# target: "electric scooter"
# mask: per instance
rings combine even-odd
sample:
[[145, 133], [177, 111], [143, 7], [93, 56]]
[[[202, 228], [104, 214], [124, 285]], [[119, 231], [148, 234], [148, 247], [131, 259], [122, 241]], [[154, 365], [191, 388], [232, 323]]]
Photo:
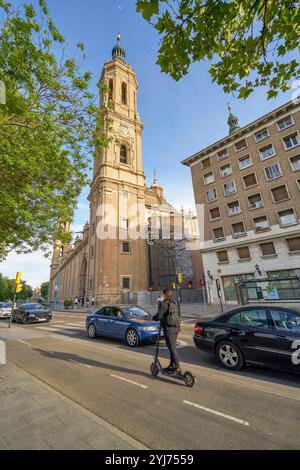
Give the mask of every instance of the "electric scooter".
[[159, 337], [158, 335], [157, 345], [154, 357], [154, 361], [152, 363], [150, 367], [151, 374], [155, 377], [160, 373], [169, 377], [185, 382], [185, 385], [190, 388], [194, 385], [196, 381], [194, 376], [193, 375], [190, 371], [186, 371], [183, 373], [172, 373], [163, 368], [161, 363], [158, 357], [159, 349], [159, 343], [161, 335], [161, 327], [159, 330]]

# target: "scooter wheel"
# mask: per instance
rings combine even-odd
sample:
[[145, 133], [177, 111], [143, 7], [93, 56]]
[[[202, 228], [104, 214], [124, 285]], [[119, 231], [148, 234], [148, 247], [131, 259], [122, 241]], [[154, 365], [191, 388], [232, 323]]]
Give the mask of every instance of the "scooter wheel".
[[153, 362], [150, 367], [151, 374], [154, 376], [157, 376], [159, 372], [159, 369], [156, 363], [154, 362]]
[[190, 388], [195, 384], [195, 379], [191, 372], [187, 371], [184, 374], [184, 381], [186, 386]]

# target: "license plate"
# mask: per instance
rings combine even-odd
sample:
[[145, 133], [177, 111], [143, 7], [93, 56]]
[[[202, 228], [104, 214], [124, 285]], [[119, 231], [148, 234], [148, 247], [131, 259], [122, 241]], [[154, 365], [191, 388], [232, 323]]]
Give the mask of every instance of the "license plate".
[[38, 321], [41, 322], [46, 321], [46, 318], [38, 318]]

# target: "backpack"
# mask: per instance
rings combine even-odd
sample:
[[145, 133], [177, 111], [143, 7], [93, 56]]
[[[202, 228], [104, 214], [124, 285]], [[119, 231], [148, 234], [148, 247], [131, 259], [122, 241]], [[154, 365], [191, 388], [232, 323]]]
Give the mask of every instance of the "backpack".
[[164, 320], [166, 325], [170, 327], [179, 327], [180, 325], [180, 318], [177, 307], [176, 303], [174, 301], [170, 301], [168, 307], [168, 308], [164, 316]]

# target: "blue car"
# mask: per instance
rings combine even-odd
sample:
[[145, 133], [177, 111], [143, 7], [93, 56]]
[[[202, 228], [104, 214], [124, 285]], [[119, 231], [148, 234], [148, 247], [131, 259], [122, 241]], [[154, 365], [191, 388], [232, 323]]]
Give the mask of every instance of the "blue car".
[[100, 308], [87, 315], [86, 322], [87, 333], [89, 338], [94, 338], [102, 336], [124, 340], [127, 345], [131, 347], [135, 347], [143, 343], [154, 343], [158, 340], [159, 330], [159, 322], [153, 321], [151, 315], [141, 307], [129, 305], [108, 305]]

